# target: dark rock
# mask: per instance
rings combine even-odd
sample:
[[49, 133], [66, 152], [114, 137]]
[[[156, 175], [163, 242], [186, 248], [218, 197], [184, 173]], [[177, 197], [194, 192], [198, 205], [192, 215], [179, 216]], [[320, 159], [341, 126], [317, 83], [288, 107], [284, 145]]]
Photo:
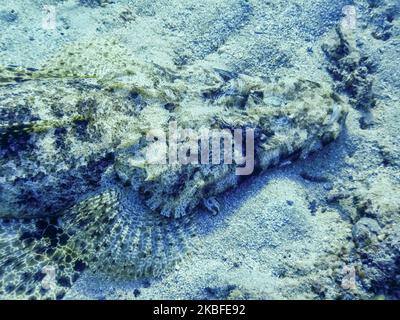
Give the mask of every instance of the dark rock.
[[139, 289], [134, 289], [133, 293], [135, 297], [138, 297], [141, 293]]
[[376, 294], [382, 294], [389, 299], [399, 299], [400, 287], [400, 229], [398, 228], [392, 234], [383, 241], [377, 243], [371, 246], [360, 249], [360, 257], [364, 257], [363, 264], [363, 271], [364, 275], [363, 279], [363, 283], [366, 288]]
[[103, 5], [103, 4], [108, 1], [100, 0], [79, 0], [79, 3], [83, 6], [92, 7], [92, 8]]
[[206, 287], [205, 289], [206, 293], [210, 296], [211, 299], [226, 299], [235, 288], [236, 290], [237, 286], [235, 285], [225, 285], [227, 286], [217, 287]]
[[149, 280], [147, 279], [143, 281], [143, 287], [145, 288], [149, 288], [151, 284]]
[[312, 200], [309, 204], [309, 207], [308, 207], [312, 215], [315, 215], [316, 211], [317, 213], [317, 208], [318, 208], [316, 200]]
[[359, 120], [360, 128], [364, 130], [367, 129], [368, 129], [373, 126], [374, 123], [374, 119], [372, 113], [368, 112], [369, 113], [364, 113], [360, 118]]
[[328, 180], [326, 176], [325, 178], [325, 176], [312, 173], [309, 173], [305, 171], [302, 171], [300, 174], [300, 175], [303, 179], [308, 181], [313, 182], [320, 183], [329, 181]]
[[375, 31], [372, 32], [372, 36], [376, 39], [379, 40], [386, 41], [390, 39], [392, 35], [391, 32], [390, 32], [384, 28], [382, 28], [378, 27]]
[[380, 227], [376, 220], [369, 218], [361, 218], [353, 227], [352, 232], [354, 241], [360, 246], [362, 247], [366, 246], [370, 244], [374, 241], [376, 237], [379, 233], [381, 228]]
[[327, 191], [329, 191], [333, 190], [333, 184], [331, 182], [327, 182], [323, 184], [323, 188]]
[[371, 8], [376, 8], [382, 5], [384, 1], [385, 0], [367, 0], [368, 4]]
[[4, 10], [0, 11], [0, 20], [8, 23], [12, 23], [16, 21], [18, 18], [18, 14], [16, 11], [12, 10], [8, 11], [7, 10]]

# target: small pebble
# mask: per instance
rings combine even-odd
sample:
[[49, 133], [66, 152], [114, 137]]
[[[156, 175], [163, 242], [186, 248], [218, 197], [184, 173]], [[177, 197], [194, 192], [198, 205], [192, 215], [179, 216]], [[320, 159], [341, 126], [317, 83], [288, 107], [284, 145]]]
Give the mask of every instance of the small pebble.
[[18, 15], [16, 11], [14, 10], [7, 11], [3, 10], [4, 11], [0, 11], [0, 20], [1, 20], [5, 22], [10, 23], [14, 22], [18, 19]]
[[310, 210], [312, 215], [316, 215], [315, 214], [317, 211], [317, 204], [316, 200], [312, 200], [309, 205], [309, 210]]
[[323, 188], [327, 191], [331, 191], [333, 188], [333, 184], [329, 182], [323, 184]]
[[139, 289], [135, 289], [133, 292], [134, 296], [137, 297], [141, 294], [140, 290]]
[[145, 288], [149, 288], [151, 283], [150, 282], [149, 280], [144, 280], [143, 283], [143, 287]]

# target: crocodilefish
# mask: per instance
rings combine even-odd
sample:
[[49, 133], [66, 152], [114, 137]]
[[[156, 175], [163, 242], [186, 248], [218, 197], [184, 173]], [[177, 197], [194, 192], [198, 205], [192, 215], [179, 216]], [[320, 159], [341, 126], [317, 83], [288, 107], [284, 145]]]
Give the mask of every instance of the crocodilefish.
[[150, 276], [159, 276], [172, 268], [195, 247], [196, 230], [192, 219], [201, 205], [215, 212], [219, 209], [214, 197], [239, 184], [246, 177], [236, 174], [238, 163], [169, 163], [153, 164], [144, 156], [155, 143], [145, 137], [155, 129], [166, 130], [172, 121], [182, 128], [194, 129], [254, 130], [254, 175], [286, 161], [304, 158], [336, 138], [340, 132], [347, 113], [347, 104], [326, 84], [295, 78], [275, 80], [194, 64], [181, 67], [165, 66], [139, 59], [120, 42], [113, 39], [97, 39], [73, 44], [39, 68], [4, 66], [0, 68], [0, 203], [0, 298], [47, 299], [62, 299], [85, 269], [114, 278], [134, 279]]

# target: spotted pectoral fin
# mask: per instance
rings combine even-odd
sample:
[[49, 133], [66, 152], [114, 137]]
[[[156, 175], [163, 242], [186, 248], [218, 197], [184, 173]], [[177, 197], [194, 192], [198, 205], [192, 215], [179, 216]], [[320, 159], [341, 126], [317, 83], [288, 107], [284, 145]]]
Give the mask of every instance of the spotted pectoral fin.
[[92, 271], [102, 273], [115, 278], [127, 278], [131, 279], [149, 276], [157, 276], [162, 274], [173, 266], [190, 251], [190, 242], [195, 234], [194, 226], [190, 216], [179, 219], [167, 218], [156, 212], [152, 212], [145, 208], [139, 209], [131, 202], [131, 196], [119, 192], [115, 190], [109, 190], [84, 201], [73, 208], [63, 219], [63, 226], [68, 233], [73, 235], [70, 240], [76, 250], [80, 250]]
[[0, 298], [13, 299], [61, 299], [86, 268], [90, 262], [96, 259], [96, 246], [100, 244], [105, 235], [109, 230], [109, 226], [118, 213], [118, 194], [110, 191], [85, 200], [67, 210], [58, 218], [28, 219], [0, 219], [1, 226], [0, 233]]
[[76, 257], [68, 246], [68, 237], [59, 226], [57, 219], [24, 220], [18, 219], [2, 219], [0, 233], [0, 299], [62, 299], [68, 289], [78, 277], [85, 265], [83, 261]]
[[58, 218], [39, 219], [28, 221], [17, 219], [7, 221], [3, 218], [0, 236], [0, 298], [13, 298], [60, 299], [80, 276], [81, 272], [88, 268], [92, 271], [102, 273], [114, 278], [127, 278], [131, 279], [149, 276], [158, 276], [170, 269], [190, 251], [190, 244], [195, 232], [190, 215], [177, 219], [164, 217], [158, 213], [147, 210], [141, 211], [133, 208], [128, 197], [115, 190], [107, 190], [97, 195], [89, 197], [66, 211]]

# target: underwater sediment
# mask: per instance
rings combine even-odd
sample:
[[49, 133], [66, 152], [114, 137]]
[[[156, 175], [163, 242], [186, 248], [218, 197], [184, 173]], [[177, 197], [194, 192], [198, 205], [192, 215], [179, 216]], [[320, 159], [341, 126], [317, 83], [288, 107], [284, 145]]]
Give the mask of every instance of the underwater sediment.
[[[398, 90], [395, 65], [399, 34], [399, 6], [388, 1], [356, 1], [357, 25], [347, 30], [339, 22], [345, 1], [329, 4], [321, 0], [315, 5], [302, 1], [268, 3], [237, 0], [230, 1], [179, 4], [171, 11], [160, 1], [123, 4], [106, 1], [77, 1], [66, 4], [70, 12], [83, 12], [96, 31], [80, 39], [79, 28], [71, 15], [65, 14], [51, 37], [66, 36], [61, 45], [49, 42], [48, 53], [31, 64], [28, 57], [15, 55], [16, 62], [1, 52], [0, 75], [0, 299], [60, 299], [82, 293], [86, 297], [99, 297], [100, 284], [94, 295], [84, 289], [88, 281], [83, 275], [101, 276], [107, 289], [119, 281], [131, 283], [124, 298], [188, 297], [226, 299], [278, 298], [347, 299], [398, 297], [399, 222], [398, 185]], [[145, 156], [152, 151], [161, 156], [167, 154], [169, 145], [147, 139], [156, 132], [168, 132], [171, 123], [183, 129], [252, 133], [254, 145], [254, 170], [251, 177], [236, 174], [241, 163], [151, 163]], [[14, 11], [1, 11], [0, 23], [15, 28], [27, 13], [18, 6]], [[147, 290], [131, 289], [142, 279], [157, 279], [153, 288]], [[1, 49], [9, 42], [10, 52], [20, 44], [9, 41], [10, 32], [2, 35]], [[221, 139], [222, 150], [234, 149], [233, 141]], [[178, 145], [188, 152], [187, 137], [178, 137]], [[243, 190], [249, 199], [234, 200]], [[110, 13], [104, 20], [95, 18], [102, 12]], [[345, 272], [355, 275], [347, 282]], [[292, 12], [299, 12], [298, 19], [291, 18]], [[254, 277], [259, 286], [249, 283]], [[204, 210], [213, 214], [204, 218]]]

